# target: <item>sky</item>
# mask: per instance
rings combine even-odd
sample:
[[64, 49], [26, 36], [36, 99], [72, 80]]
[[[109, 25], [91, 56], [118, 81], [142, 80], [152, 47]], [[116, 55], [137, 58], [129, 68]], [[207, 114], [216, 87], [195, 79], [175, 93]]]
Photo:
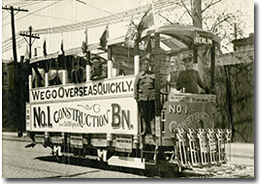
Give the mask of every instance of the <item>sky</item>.
[[[140, 7], [151, 3], [153, 0], [65, 0], [61, 1], [57, 0], [2, 0], [2, 6], [9, 6], [20, 7], [29, 11], [27, 12], [15, 12], [15, 31], [17, 35], [21, 31], [27, 31], [29, 26], [32, 26], [33, 30], [37, 30], [47, 28], [66, 25], [69, 27], [72, 24], [94, 19], [107, 17], [121, 12]], [[36, 39], [33, 44], [33, 49], [37, 47], [37, 52], [38, 56], [44, 55], [42, 49], [44, 40], [46, 40], [47, 49], [47, 53], [52, 53], [60, 50], [61, 40], [63, 40], [64, 49], [80, 47], [85, 38], [84, 27], [80, 30], [75, 31], [72, 27], [70, 32], [50, 33], [40, 34], [40, 39]], [[229, 12], [240, 10], [248, 15], [241, 16], [241, 20], [246, 23], [253, 19], [254, 15], [254, 0], [224, 0], [219, 6]], [[11, 36], [11, 18], [10, 13], [6, 10], [2, 10], [2, 59], [8, 59], [13, 58]], [[128, 24], [130, 23], [130, 20], [123, 17], [118, 17], [121, 21], [115, 24], [108, 22], [109, 26], [109, 39], [116, 38], [122, 36], [126, 33]], [[106, 25], [101, 25], [88, 29], [88, 43], [98, 43]], [[19, 62], [20, 55], [25, 55], [27, 44], [24, 38], [17, 38], [17, 57]], [[173, 7], [174, 11], [170, 11], [164, 14], [171, 17], [180, 16], [178, 8]], [[245, 36], [254, 31], [254, 26], [250, 25], [251, 26], [245, 26], [244, 31]], [[181, 23], [185, 23], [190, 19], [187, 13], [182, 16]], [[133, 17], [135, 23], [139, 22], [142, 15], [138, 15]], [[167, 2], [176, 2], [176, 0], [170, 0]], [[219, 7], [214, 7], [216, 12]], [[187, 0], [183, 0], [184, 2], [189, 1]]]

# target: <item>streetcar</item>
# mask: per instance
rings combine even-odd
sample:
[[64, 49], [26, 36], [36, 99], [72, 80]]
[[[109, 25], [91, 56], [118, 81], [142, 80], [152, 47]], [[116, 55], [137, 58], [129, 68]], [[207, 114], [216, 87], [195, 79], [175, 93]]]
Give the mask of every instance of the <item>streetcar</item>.
[[[227, 162], [227, 147], [231, 137], [231, 131], [227, 129], [218, 129], [214, 124], [216, 105], [216, 96], [213, 89], [214, 85], [215, 54], [219, 44], [219, 38], [210, 32], [194, 27], [175, 24], [159, 27], [156, 31], [148, 33], [139, 40], [127, 41], [122, 37], [108, 41], [107, 48], [98, 54], [91, 52], [99, 47], [89, 46], [87, 52], [79, 54], [69, 53], [55, 57], [49, 57], [38, 59], [32, 59], [30, 63], [33, 71], [29, 78], [29, 102], [26, 106], [26, 130], [28, 135], [32, 140], [32, 145], [40, 144], [52, 148], [52, 154], [59, 160], [71, 157], [86, 159], [94, 159], [112, 166], [118, 166], [145, 170], [154, 168], [161, 172], [166, 172], [171, 167], [177, 172]], [[134, 83], [136, 76], [140, 70], [140, 59], [149, 53], [155, 77], [155, 138], [151, 135], [142, 135], [138, 105], [134, 97]], [[185, 92], [185, 89], [177, 90], [171, 84], [179, 71], [183, 70], [182, 58], [187, 55], [192, 56], [194, 67], [203, 74], [210, 89], [207, 93], [194, 94]], [[92, 69], [96, 67], [96, 61], [99, 65], [99, 75], [94, 79]]]

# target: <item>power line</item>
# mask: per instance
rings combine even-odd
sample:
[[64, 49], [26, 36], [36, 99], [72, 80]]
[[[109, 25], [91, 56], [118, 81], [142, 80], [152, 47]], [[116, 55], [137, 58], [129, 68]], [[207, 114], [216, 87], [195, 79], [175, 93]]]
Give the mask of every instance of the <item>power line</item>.
[[[29, 2], [20, 1], [16, 1], [18, 2], [15, 2], [11, 3], [5, 5], [7, 6], [20, 6], [20, 4], [24, 4], [25, 2], [25, 4]], [[3, 5], [5, 6], [4, 3]], [[8, 0], [8, 2], [9, 2], [9, 1]]]
[[54, 19], [58, 19], [61, 20], [74, 22], [74, 20], [70, 19], [68, 19], [57, 17], [45, 15], [35, 14], [37, 13], [30, 13], [37, 16], [38, 16], [50, 18]]
[[[151, 5], [146, 5], [144, 6], [123, 12], [108, 16], [94, 19], [77, 23], [60, 26], [50, 28], [36, 29], [34, 31], [35, 33], [42, 34], [54, 33], [67, 32], [73, 30], [71, 29], [73, 26], [74, 30], [78, 30], [85, 29], [86, 26], [90, 28], [91, 26], [92, 28], [106, 25], [108, 22], [113, 23], [119, 22], [123, 21], [121, 20], [122, 18], [127, 20], [132, 18], [132, 16], [137, 16], [141, 17], [143, 13], [145, 13], [149, 7]], [[164, 1], [156, 1], [155, 4], [155, 9], [157, 12], [161, 9], [166, 9], [164, 10], [172, 9], [171, 5], [176, 3], [171, 2], [163, 0]], [[119, 19], [118, 18], [119, 16], [121, 19]]]
[[15, 63], [17, 63], [17, 59], [16, 44], [15, 26], [14, 17], [14, 11], [18, 12], [22, 11], [20, 12], [27, 12], [29, 11], [25, 9], [15, 8], [12, 6], [8, 7], [6, 6], [1, 8], [5, 10], [10, 10], [11, 16], [11, 25], [12, 35], [12, 39], [13, 45], [12, 43], [13, 49], [14, 64]]
[[[33, 30], [33, 33], [42, 34], [50, 34], [66, 32], [72, 31], [81, 30], [86, 28], [86, 26], [90, 28], [99, 27], [105, 25], [107, 25], [108, 22], [111, 23], [121, 22], [124, 18], [125, 21], [129, 19], [129, 20], [133, 18], [133, 16], [135, 16], [135, 20], [138, 16], [140, 18], [147, 10], [147, 8], [151, 5], [146, 5], [126, 11], [118, 13], [117, 14], [108, 16], [80, 22], [77, 23], [60, 26], [48, 28], [38, 29]], [[178, 1], [159, 0], [161, 1], [156, 1], [154, 5], [155, 7], [156, 12], [161, 12], [161, 10], [166, 11], [168, 11], [172, 9], [176, 10], [176, 6], [173, 9], [172, 5], [178, 5]], [[5, 43], [10, 40], [9, 39], [2, 42]], [[30, 14], [35, 14], [34, 12]], [[120, 17], [120, 19], [117, 18]]]
[[249, 8], [253, 10], [254, 9], [250, 6], [248, 4], [245, 0], [243, 0]]
[[[52, 4], [45, 7], [39, 9], [31, 13], [29, 13], [29, 14], [22, 17], [16, 19], [16, 21], [17, 21], [31, 15], [32, 14], [36, 12], [38, 12], [42, 10], [52, 6], [62, 1], [63, 0], [58, 0], [60, 1], [55, 2]], [[11, 23], [9, 22], [10, 23], [3, 24], [2, 27], [7, 25]]]
[[105, 10], [99, 8], [95, 6], [89, 4], [80, 0], [75, 0], [78, 2], [86, 5], [87, 6], [94, 8], [103, 12], [107, 13], [111, 15], [116, 15], [112, 13]]

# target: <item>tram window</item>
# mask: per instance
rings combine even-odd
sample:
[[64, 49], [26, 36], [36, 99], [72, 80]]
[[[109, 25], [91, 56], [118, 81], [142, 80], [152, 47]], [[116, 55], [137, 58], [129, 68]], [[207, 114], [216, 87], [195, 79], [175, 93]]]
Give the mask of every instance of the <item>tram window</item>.
[[120, 58], [120, 56], [114, 56], [112, 60], [113, 62], [113, 68], [115, 71], [116, 72], [111, 75], [116, 76], [120, 76], [133, 75], [134, 73], [134, 60], [135, 59], [131, 58], [126, 59]]
[[44, 83], [44, 77], [45, 79], [44, 74], [44, 70], [36, 67], [35, 66], [32, 70], [32, 88], [44, 87], [42, 86], [46, 85]]
[[112, 56], [113, 68], [115, 73], [112, 74], [112, 76], [120, 76], [133, 75], [134, 73], [134, 54], [135, 54], [134, 50], [133, 45], [129, 46], [127, 44], [123, 44], [122, 43], [112, 46]]
[[49, 61], [49, 67], [48, 78], [49, 86], [55, 85], [59, 85], [62, 84], [61, 79], [62, 77], [60, 73], [59, 74], [59, 70], [62, 68], [60, 68], [58, 59], [51, 59], [53, 60]]
[[102, 62], [99, 57], [95, 57], [91, 59], [92, 66], [91, 69], [91, 80], [96, 80], [103, 79], [107, 77], [107, 64]]
[[45, 75], [44, 62], [40, 62], [32, 64], [32, 88], [36, 88], [45, 86]]
[[71, 75], [70, 78], [71, 82], [76, 83], [81, 83], [86, 81], [86, 76], [85, 61], [84, 59], [80, 57], [75, 57], [77, 58], [72, 59], [72, 63], [71, 72], [70, 71]]

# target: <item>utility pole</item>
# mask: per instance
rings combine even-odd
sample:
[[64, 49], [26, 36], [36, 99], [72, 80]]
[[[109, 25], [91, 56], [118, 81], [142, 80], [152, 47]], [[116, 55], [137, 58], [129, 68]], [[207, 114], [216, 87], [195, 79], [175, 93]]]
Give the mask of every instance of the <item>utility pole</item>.
[[[31, 57], [32, 55], [31, 56], [32, 51], [31, 53], [32, 47], [32, 45], [35, 40], [36, 39], [40, 39], [39, 35], [37, 34], [32, 34], [32, 28], [30, 25], [29, 29], [29, 33], [27, 32], [20, 32], [19, 36], [20, 35], [23, 36], [27, 43], [28, 43], [29, 47], [29, 59], [31, 59]], [[29, 37], [29, 41], [25, 39], [25, 37]], [[34, 38], [34, 39], [32, 43], [32, 38]]]
[[[198, 28], [202, 28], [202, 15], [201, 4], [201, 0], [192, 0], [192, 6], [191, 4], [192, 14], [193, 26]], [[194, 62], [197, 63], [198, 63], [198, 47], [196, 46], [195, 45], [193, 50]], [[200, 66], [197, 67], [199, 67], [198, 70], [200, 70]]]
[[[32, 28], [30, 25], [29, 29], [29, 33], [27, 32], [20, 32], [19, 35], [23, 36], [26, 42], [28, 43], [29, 47], [29, 59], [31, 59], [32, 54], [31, 56], [32, 44], [34, 43], [35, 39], [40, 39], [39, 35], [37, 34], [32, 34]], [[35, 66], [33, 67], [37, 75], [41, 77], [39, 78], [42, 80], [44, 79], [42, 78], [40, 73], [36, 67]], [[24, 37], [29, 37], [29, 42], [28, 40]], [[32, 38], [34, 38], [33, 42], [32, 43]]]
[[[234, 35], [235, 41], [237, 38], [237, 25], [238, 24], [234, 23]], [[233, 50], [236, 51], [236, 47], [234, 43]]]
[[14, 63], [17, 63], [17, 56], [16, 45], [15, 30], [14, 11], [19, 11], [17, 12], [22, 11], [27, 12], [29, 11], [25, 9], [15, 8], [12, 6], [9, 7], [5, 6], [6, 7], [1, 7], [3, 8], [1, 9], [10, 10], [11, 16], [11, 23], [12, 35], [13, 49], [13, 53]]
[[193, 24], [194, 27], [202, 28], [202, 13], [201, 4], [201, 0], [193, 0], [192, 7]]
[[[2, 7], [2, 9], [10, 11], [11, 15], [11, 21], [12, 37], [13, 49], [14, 67], [14, 82], [15, 90], [13, 98], [14, 102], [13, 100], [16, 109], [18, 109], [20, 110], [15, 113], [14, 112], [15, 119], [24, 119], [23, 115], [26, 113], [22, 112], [22, 109], [25, 109], [25, 103], [23, 103], [20, 97], [21, 85], [18, 80], [19, 79], [17, 54], [16, 47], [15, 27], [14, 12], [15, 11], [21, 11], [28, 12], [28, 10], [18, 8], [14, 8], [13, 6], [8, 7], [6, 6], [4, 7]], [[21, 137], [23, 134], [24, 127], [24, 123], [21, 123], [19, 120], [18, 122], [20, 123], [16, 124], [17, 128], [17, 132], [19, 137]]]

